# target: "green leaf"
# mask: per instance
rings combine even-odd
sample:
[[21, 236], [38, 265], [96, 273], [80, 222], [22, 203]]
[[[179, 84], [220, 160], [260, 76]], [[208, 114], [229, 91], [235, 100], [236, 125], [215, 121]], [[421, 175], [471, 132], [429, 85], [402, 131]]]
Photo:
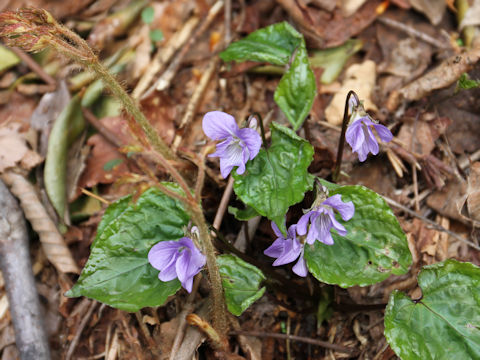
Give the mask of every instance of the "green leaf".
[[[124, 198], [109, 206], [98, 227], [96, 237], [92, 245], [89, 259], [77, 283], [66, 295], [70, 297], [86, 296], [123, 310], [134, 312], [144, 307], [151, 306], [160, 306], [166, 301], [167, 297], [176, 293], [180, 287], [180, 283], [177, 279], [167, 282], [163, 282], [158, 279], [158, 271], [149, 264], [147, 256], [152, 246], [160, 241], [177, 240], [183, 237], [183, 227], [187, 225], [189, 217], [178, 201], [168, 197], [156, 188], [151, 188], [142, 194], [136, 203], [131, 203], [131, 197]], [[170, 183], [163, 183], [172, 190], [179, 192], [178, 186]]]
[[154, 29], [149, 32], [149, 35], [152, 42], [157, 42], [162, 41], [164, 37], [163, 32], [159, 29]]
[[406, 273], [412, 260], [405, 235], [392, 211], [381, 197], [371, 190], [362, 186], [340, 186], [321, 181], [330, 191], [329, 195], [340, 194], [343, 202], [352, 201], [355, 207], [355, 215], [348, 221], [344, 221], [337, 214], [337, 220], [344, 225], [348, 232], [346, 236], [339, 236], [334, 229], [331, 233], [334, 240], [334, 245], [326, 245], [318, 241], [311, 246], [306, 246], [304, 256], [310, 271], [318, 280], [331, 284], [336, 284], [342, 287], [348, 287], [356, 285], [363, 286], [370, 285], [381, 281], [393, 274], [397, 275]]
[[142, 10], [141, 15], [142, 21], [146, 24], [150, 24], [153, 22], [155, 13], [153, 7], [147, 7]]
[[463, 73], [460, 77], [457, 84], [457, 90], [459, 89], [466, 90], [480, 87], [480, 81], [471, 79], [467, 73]]
[[247, 221], [259, 215], [259, 213], [253, 208], [249, 206], [246, 207], [246, 209], [239, 209], [232, 206], [228, 206], [228, 212], [233, 215], [237, 220], [242, 221]]
[[66, 175], [68, 148], [69, 146], [85, 128], [85, 123], [81, 109], [81, 96], [75, 95], [63, 110], [55, 121], [49, 136], [44, 173], [45, 187], [49, 198], [53, 206], [61, 219], [68, 223], [68, 210], [66, 204], [67, 201], [66, 196], [67, 192], [66, 187]]
[[265, 287], [260, 288], [261, 283], [265, 278], [262, 272], [256, 267], [233, 255], [221, 255], [217, 257], [217, 262], [222, 279], [222, 283], [224, 290], [228, 310], [234, 315], [239, 316], [254, 302], [260, 298], [265, 293]]
[[120, 165], [123, 161], [123, 159], [122, 159], [116, 158], [118, 159], [113, 159], [104, 164], [103, 168], [105, 171], [109, 171], [113, 170], [116, 166]]
[[332, 48], [316, 51], [310, 59], [310, 63], [313, 68], [317, 67], [324, 68], [321, 77], [321, 82], [324, 84], [330, 84], [336, 79], [342, 70], [346, 62], [350, 57], [361, 49], [363, 45], [362, 41], [357, 39], [350, 39], [340, 46]]
[[303, 40], [303, 36], [290, 25], [286, 22], [281, 22], [258, 30], [250, 34], [245, 38], [229, 45], [227, 49], [220, 53], [220, 58], [226, 62], [235, 60], [239, 62], [248, 60], [262, 62], [267, 62], [278, 65], [287, 65], [293, 52]]
[[19, 57], [14, 53], [12, 51], [1, 45], [0, 46], [0, 72], [4, 72], [3, 71], [12, 67], [16, 65], [21, 61]]
[[308, 168], [313, 158], [313, 147], [304, 139], [296, 135], [292, 130], [272, 122], [271, 126], [272, 140], [270, 148], [261, 150], [257, 156], [246, 164], [246, 173], [242, 176], [233, 171], [235, 193], [244, 203], [253, 208], [261, 215], [265, 216], [274, 221], [282, 231], [286, 234], [284, 219], [289, 207], [301, 201], [306, 191], [312, 189], [313, 176], [308, 173]]
[[418, 283], [422, 291], [422, 297], [419, 301], [412, 300], [402, 292], [395, 291], [391, 294], [385, 315], [385, 335], [388, 342], [397, 355], [404, 359], [480, 359], [480, 268], [472, 264], [459, 262], [455, 260], [447, 260], [443, 262], [424, 267], [418, 276]]
[[317, 92], [315, 77], [309, 65], [308, 56], [303, 39], [297, 51], [292, 65], [288, 71], [284, 74], [279, 83], [274, 95], [274, 99], [289, 121], [293, 126], [296, 131], [302, 124], [306, 117], [309, 113]]

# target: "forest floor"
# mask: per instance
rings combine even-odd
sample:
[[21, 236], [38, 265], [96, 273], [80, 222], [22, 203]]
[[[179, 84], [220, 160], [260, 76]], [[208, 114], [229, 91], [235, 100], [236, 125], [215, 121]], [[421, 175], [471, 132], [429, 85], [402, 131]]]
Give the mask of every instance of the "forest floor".
[[[197, 0], [152, 1], [98, 0], [58, 1], [50, 0], [9, 0], [0, 3], [0, 11], [16, 9], [25, 5], [46, 8], [59, 21], [85, 38], [103, 61], [120, 54], [117, 78], [140, 103], [142, 110], [166, 142], [177, 148], [185, 161], [178, 165], [193, 183], [196, 172], [194, 161], [206, 143], [201, 124], [206, 111], [222, 110], [242, 120], [255, 112], [285, 125], [289, 124], [272, 97], [281, 76], [258, 63], [224, 64], [217, 55], [226, 45], [270, 24], [287, 21], [305, 36], [309, 54], [314, 57], [326, 48], [343, 46], [332, 61], [340, 66], [337, 74], [324, 81], [324, 67], [314, 66], [318, 95], [299, 134], [311, 142], [316, 152], [309, 172], [324, 178], [330, 178], [335, 165], [346, 91], [356, 90], [369, 112], [392, 131], [395, 141], [381, 146], [379, 155], [361, 163], [347, 146], [343, 156], [341, 184], [361, 184], [386, 197], [407, 237], [414, 262], [406, 275], [394, 276], [372, 286], [345, 288], [324, 285], [333, 293], [332, 312], [320, 312], [310, 300], [287, 291], [277, 292], [270, 289], [236, 320], [243, 335], [230, 336], [233, 352], [250, 359], [335, 359], [350, 358], [384, 360], [397, 358], [384, 338], [384, 310], [391, 292], [397, 288], [415, 299], [422, 295], [416, 279], [421, 267], [451, 258], [480, 265], [479, 249], [480, 115], [480, 91], [472, 80], [480, 79], [480, 39], [477, 35], [480, 13], [464, 29], [470, 29], [471, 39], [460, 31], [454, 1], [438, 0], [429, 2], [406, 0], [321, 1], [293, 0], [224, 1], [231, 9], [227, 17], [223, 1]], [[153, 183], [126, 154], [125, 146], [135, 141], [117, 101], [107, 92], [84, 113], [88, 127], [62, 153], [67, 166], [68, 219], [60, 220], [46, 200], [42, 160], [47, 156], [47, 139], [54, 120], [74, 95], [84, 90], [93, 80], [83, 69], [51, 51], [31, 55], [15, 49], [21, 60], [0, 55], [0, 173], [21, 172], [33, 185], [54, 223], [58, 225], [79, 270], [85, 264], [106, 204], [128, 194], [137, 194]], [[35, 231], [30, 229], [30, 252], [53, 359], [168, 359], [178, 328], [180, 311], [188, 304], [184, 289], [164, 306], [128, 313], [86, 298], [69, 299], [63, 295], [76, 282], [75, 270], [62, 272], [50, 262]], [[207, 157], [207, 174], [202, 202], [208, 222], [220, 219], [220, 234], [267, 267], [272, 261], [262, 253], [275, 238], [268, 219], [240, 223], [225, 208], [239, 203], [232, 194], [218, 211], [223, 196], [232, 192], [220, 175], [218, 160]], [[5, 288], [0, 291], [0, 348], [3, 360], [14, 359], [18, 356]], [[194, 359], [212, 359], [216, 356], [201, 336], [190, 338]], [[296, 278], [283, 266], [274, 270], [298, 285], [310, 290], [320, 285], [313, 277]], [[208, 297], [208, 284], [201, 282], [194, 304]], [[306, 201], [294, 207], [288, 216], [297, 216], [308, 206]], [[271, 333], [296, 335], [300, 340], [274, 338]], [[307, 340], [321, 340], [339, 346], [331, 349]], [[154, 167], [152, 171], [162, 180], [169, 175]]]

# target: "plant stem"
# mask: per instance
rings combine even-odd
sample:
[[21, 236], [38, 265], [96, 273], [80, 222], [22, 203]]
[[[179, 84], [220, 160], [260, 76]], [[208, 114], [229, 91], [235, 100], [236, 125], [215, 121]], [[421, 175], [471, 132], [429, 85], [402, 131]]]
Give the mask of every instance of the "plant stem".
[[115, 96], [119, 98], [128, 113], [132, 115], [136, 122], [140, 125], [153, 149], [167, 159], [174, 159], [175, 157], [173, 153], [163, 140], [159, 136], [156, 131], [140, 110], [133, 99], [129, 96], [123, 88], [103, 65], [98, 60], [88, 64], [87, 64], [105, 83], [110, 89]]
[[349, 120], [349, 100], [351, 96], [355, 97], [357, 104], [359, 104], [359, 100], [357, 94], [352, 90], [350, 90], [347, 95], [345, 105], [342, 127], [337, 154], [336, 167], [332, 176], [333, 182], [337, 182], [339, 175], [343, 156], [343, 152], [345, 141], [345, 135]]
[[199, 205], [196, 202], [195, 204], [191, 204], [190, 211], [193, 221], [198, 227], [200, 235], [200, 240], [207, 259], [206, 260], [208, 272], [212, 293], [212, 303], [213, 307], [212, 312], [213, 326], [223, 337], [227, 332], [227, 317], [221, 279], [216, 261], [215, 250], [203, 213]]
[[[62, 33], [65, 37], [70, 39], [82, 49], [86, 53], [84, 58], [77, 56], [73, 53], [63, 52], [67, 56], [85, 65], [93, 71], [96, 75], [102, 79], [112, 92], [122, 103], [128, 113], [132, 115], [135, 120], [141, 127], [146, 136], [148, 143], [153, 149], [154, 158], [169, 172], [172, 177], [180, 186], [185, 193], [185, 197], [173, 193], [160, 184], [159, 187], [168, 195], [181, 201], [194, 222], [199, 229], [201, 246], [202, 246], [207, 259], [207, 266], [212, 292], [213, 312], [212, 310], [213, 325], [218, 332], [222, 336], [226, 339], [227, 329], [227, 317], [222, 284], [220, 274], [216, 262], [215, 249], [212, 242], [200, 202], [195, 199], [190, 190], [187, 183], [180, 173], [170, 164], [169, 160], [175, 160], [176, 156], [167, 145], [159, 136], [156, 131], [143, 114], [135, 102], [102, 64], [89, 48], [87, 43], [77, 35], [68, 29], [62, 27]], [[90, 61], [86, 61], [87, 57]]]

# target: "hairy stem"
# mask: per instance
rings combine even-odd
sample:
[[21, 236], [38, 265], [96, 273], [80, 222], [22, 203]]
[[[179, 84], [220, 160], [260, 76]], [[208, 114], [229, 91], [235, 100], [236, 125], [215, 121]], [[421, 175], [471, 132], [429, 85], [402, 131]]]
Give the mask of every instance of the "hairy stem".
[[[207, 267], [212, 290], [212, 297], [213, 309], [212, 314], [214, 327], [224, 338], [227, 333], [227, 317], [220, 274], [216, 262], [215, 249], [212, 242], [200, 202], [194, 198], [186, 181], [169, 161], [178, 159], [157, 133], [141, 111], [134, 100], [130, 97], [124, 89], [101, 63], [91, 50], [86, 42], [73, 32], [57, 23], [60, 28], [59, 32], [66, 38], [71, 40], [79, 49], [71, 46], [55, 46], [61, 53], [86, 66], [95, 73], [122, 103], [127, 111], [141, 127], [147, 139], [148, 143], [154, 150], [154, 158], [169, 172], [172, 177], [181, 187], [186, 196], [180, 196], [159, 184], [160, 189], [168, 195], [181, 201], [194, 222], [200, 230], [200, 242], [207, 259]], [[72, 47], [76, 50], [70, 51]], [[204, 170], [200, 168], [200, 173]]]
[[89, 64], [87, 64], [89, 68], [97, 74], [105, 83], [116, 97], [118, 97], [124, 106], [127, 112], [132, 115], [136, 122], [140, 125], [146, 136], [148, 141], [156, 152], [160, 154], [167, 159], [174, 159], [174, 154], [163, 140], [159, 136], [156, 131], [140, 110], [133, 99], [128, 95], [124, 89], [101, 63], [96, 60]]
[[193, 221], [198, 227], [200, 235], [200, 241], [207, 259], [208, 274], [211, 286], [212, 294], [212, 303], [213, 307], [212, 312], [213, 326], [220, 334], [225, 335], [227, 331], [227, 316], [223, 293], [223, 289], [219, 270], [216, 262], [215, 249], [202, 211], [199, 205], [197, 203], [191, 204], [190, 211]]

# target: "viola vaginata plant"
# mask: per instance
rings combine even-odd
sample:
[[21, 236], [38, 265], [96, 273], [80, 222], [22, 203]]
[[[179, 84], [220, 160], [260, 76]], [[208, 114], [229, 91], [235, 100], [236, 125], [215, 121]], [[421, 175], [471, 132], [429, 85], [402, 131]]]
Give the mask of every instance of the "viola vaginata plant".
[[[46, 10], [26, 9], [15, 12], [5, 12], [0, 15], [0, 34], [8, 44], [36, 52], [51, 46], [62, 54], [90, 69], [120, 101], [144, 136], [144, 140], [134, 148], [138, 157], [148, 153], [148, 159], [166, 171], [173, 181], [162, 182], [149, 172], [151, 187], [138, 194], [121, 198], [108, 206], [98, 227], [89, 258], [77, 282], [65, 295], [72, 297], [86, 296], [122, 310], [135, 312], [144, 307], [161, 306], [182, 288], [193, 295], [202, 277], [210, 290], [210, 316], [200, 322], [215, 350], [228, 353], [228, 311], [238, 316], [267, 291], [288, 291], [292, 287], [307, 293], [313, 309], [319, 309], [323, 298], [306, 290], [307, 283], [297, 277], [293, 283], [289, 273], [277, 272], [269, 266], [272, 257], [274, 267], [293, 263], [292, 272], [302, 278], [311, 277], [314, 285], [322, 283], [346, 287], [370, 285], [407, 272], [412, 261], [406, 238], [393, 212], [380, 195], [363, 186], [338, 184], [345, 139], [363, 163], [369, 154], [377, 155], [380, 149], [376, 134], [383, 143], [393, 140], [391, 132], [368, 115], [354, 91], [347, 95], [337, 160], [331, 182], [315, 176], [308, 171], [314, 155], [314, 147], [297, 133], [310, 111], [316, 92], [315, 78], [311, 69], [304, 37], [286, 21], [263, 28], [228, 46], [219, 56], [228, 64], [232, 61], [253, 61], [281, 66], [284, 70], [273, 98], [291, 126], [282, 125], [280, 117], [271, 123], [269, 143], [257, 131], [257, 119], [262, 135], [266, 133], [259, 114], [241, 129], [233, 116], [221, 111], [212, 111], [205, 114], [202, 124], [206, 139], [218, 142], [209, 159], [219, 158], [220, 173], [224, 179], [230, 176], [237, 199], [245, 204], [245, 209], [229, 208], [240, 222], [256, 216], [268, 218], [276, 238], [264, 251], [265, 257], [257, 261], [223, 241], [221, 230], [212, 228], [202, 206], [202, 193], [205, 177], [205, 162], [195, 159], [199, 172], [194, 182], [175, 166], [183, 162], [156, 132], [132, 99], [103, 65], [83, 39], [57, 22]], [[471, 264], [448, 260], [425, 268], [418, 276], [424, 297], [414, 300], [400, 292], [392, 292], [385, 316], [385, 334], [394, 352], [405, 359], [443, 358], [446, 352], [451, 359], [480, 358], [480, 269]], [[309, 204], [305, 195], [315, 187], [316, 197]], [[303, 215], [291, 207], [299, 203], [307, 209]], [[294, 220], [287, 230], [286, 219]], [[210, 141], [206, 148], [214, 148]]]

